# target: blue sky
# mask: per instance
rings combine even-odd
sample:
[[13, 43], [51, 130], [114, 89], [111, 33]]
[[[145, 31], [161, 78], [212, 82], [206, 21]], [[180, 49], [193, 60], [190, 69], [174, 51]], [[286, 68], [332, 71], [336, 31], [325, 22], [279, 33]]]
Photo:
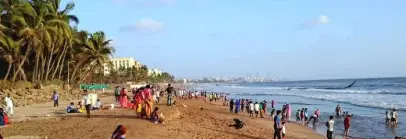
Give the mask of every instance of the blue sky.
[[115, 57], [124, 57], [131, 56], [150, 67], [164, 70], [180, 77], [225, 76], [243, 76], [249, 74], [267, 75], [292, 80], [340, 78], [406, 76], [406, 13], [406, 0], [238, 0], [75, 0], [76, 6], [72, 13], [77, 15], [80, 20], [79, 28], [91, 31], [104, 30], [108, 36], [114, 40], [113, 44], [116, 49]]

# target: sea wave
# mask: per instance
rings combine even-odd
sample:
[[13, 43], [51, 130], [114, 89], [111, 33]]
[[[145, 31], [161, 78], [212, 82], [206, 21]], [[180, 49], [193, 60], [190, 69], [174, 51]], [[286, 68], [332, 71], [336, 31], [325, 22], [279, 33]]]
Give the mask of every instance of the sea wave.
[[388, 90], [384, 90], [380, 89], [374, 90], [364, 90], [346, 89], [321, 89], [315, 88], [297, 87], [266, 87], [248, 86], [240, 86], [235, 85], [231, 86], [223, 86], [226, 87], [233, 88], [238, 89], [236, 88], [243, 89], [251, 89], [255, 90], [259, 89], [264, 90], [281, 90], [296, 91], [315, 92], [335, 93], [346, 93], [365, 94], [383, 94], [402, 95], [406, 95], [406, 90], [402, 91], [396, 90], [398, 91]]
[[[263, 93], [231, 93], [235, 95], [254, 96], [274, 95], [281, 96], [293, 96], [305, 98], [309, 99], [313, 99], [331, 101], [350, 104], [359, 106], [375, 108], [386, 109], [391, 109], [395, 108], [399, 110], [406, 111], [406, 102], [404, 101], [406, 97], [398, 97], [391, 95], [382, 95], [378, 94], [374, 95], [354, 94], [347, 95], [331, 94], [320, 94], [322, 93], [314, 94], [293, 93], [287, 92], [267, 92]], [[385, 100], [387, 100], [392, 100], [389, 102]]]

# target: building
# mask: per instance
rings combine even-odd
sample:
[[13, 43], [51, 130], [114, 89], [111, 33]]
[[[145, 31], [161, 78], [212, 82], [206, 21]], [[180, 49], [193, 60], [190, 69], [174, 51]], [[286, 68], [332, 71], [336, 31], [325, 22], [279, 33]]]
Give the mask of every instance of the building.
[[138, 62], [139, 61], [135, 61], [132, 57], [124, 57], [120, 58], [113, 58], [110, 60], [111, 64], [112, 65], [106, 64], [108, 63], [104, 64], [104, 74], [106, 75], [110, 74], [110, 68], [114, 68], [112, 69], [117, 70], [121, 68], [125, 68], [125, 69], [133, 67], [137, 68], [141, 68], [142, 66], [143, 65]]
[[161, 71], [157, 69], [152, 69], [148, 70], [148, 76], [158, 76], [162, 74], [162, 71]]

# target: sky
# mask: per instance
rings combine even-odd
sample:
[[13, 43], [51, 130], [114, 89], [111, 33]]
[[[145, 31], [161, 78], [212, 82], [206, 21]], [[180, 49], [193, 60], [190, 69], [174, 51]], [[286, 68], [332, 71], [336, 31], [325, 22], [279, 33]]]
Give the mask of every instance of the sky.
[[114, 57], [132, 57], [151, 68], [157, 68], [170, 73], [178, 77], [196, 78], [206, 76], [214, 76], [231, 77], [251, 75], [271, 76], [289, 80], [384, 77], [406, 76], [406, 13], [406, 0], [238, 0], [65, 0], [64, 3], [74, 1], [77, 7], [70, 13], [77, 15], [80, 20], [78, 27], [92, 32], [101, 30], [107, 34], [116, 50]]

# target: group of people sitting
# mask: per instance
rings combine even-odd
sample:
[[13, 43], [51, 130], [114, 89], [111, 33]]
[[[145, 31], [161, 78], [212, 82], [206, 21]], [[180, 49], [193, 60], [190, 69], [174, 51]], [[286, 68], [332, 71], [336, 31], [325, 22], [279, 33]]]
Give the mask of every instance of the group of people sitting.
[[[82, 101], [79, 101], [76, 106], [75, 106], [74, 102], [71, 102], [67, 107], [67, 113], [84, 113], [86, 112], [86, 108], [85, 107], [82, 103]], [[100, 99], [97, 99], [96, 103], [97, 104], [90, 109], [94, 110], [98, 110], [107, 109], [111, 106], [103, 106], [103, 105]]]

